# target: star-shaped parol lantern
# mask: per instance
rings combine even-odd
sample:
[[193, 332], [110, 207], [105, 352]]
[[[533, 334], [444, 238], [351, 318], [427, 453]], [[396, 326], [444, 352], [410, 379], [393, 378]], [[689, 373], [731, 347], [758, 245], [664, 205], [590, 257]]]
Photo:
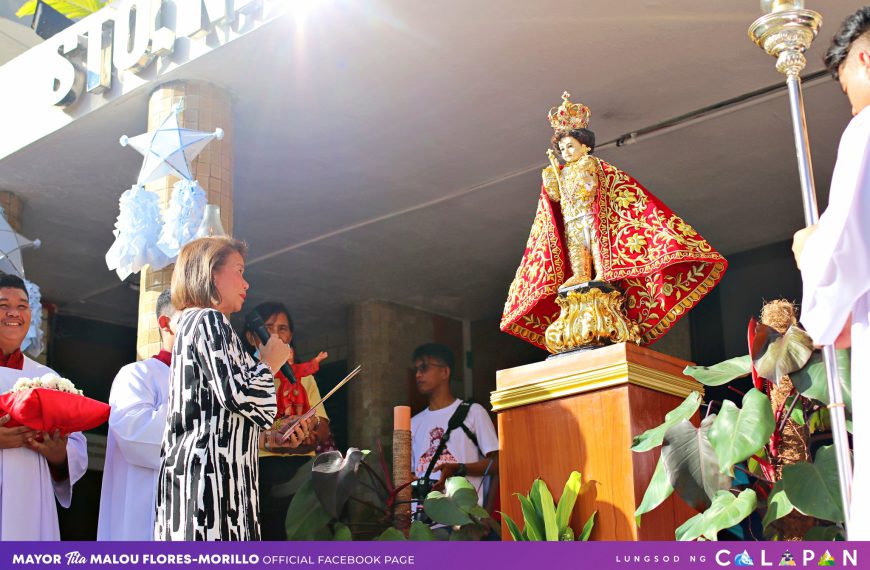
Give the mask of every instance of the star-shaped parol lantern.
[[120, 142], [122, 146], [130, 146], [145, 156], [138, 180], [138, 184], [142, 185], [171, 174], [188, 181], [193, 181], [190, 164], [212, 139], [223, 139], [223, 131], [219, 128], [212, 132], [197, 131], [180, 127], [178, 123], [178, 115], [181, 110], [181, 104], [175, 106], [170, 114], [157, 130], [132, 137], [122, 136]]

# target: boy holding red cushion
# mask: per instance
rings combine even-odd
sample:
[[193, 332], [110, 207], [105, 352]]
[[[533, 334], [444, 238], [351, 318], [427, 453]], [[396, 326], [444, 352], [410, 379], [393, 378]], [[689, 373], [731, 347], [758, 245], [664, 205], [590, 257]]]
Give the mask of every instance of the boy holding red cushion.
[[[24, 426], [4, 427], [10, 418], [5, 414], [0, 419], [0, 540], [60, 540], [55, 498], [65, 509], [70, 505], [73, 485], [86, 472], [88, 459], [85, 438], [78, 432], [63, 437], [58, 431], [52, 433], [38, 432]], [[38, 377], [55, 372], [23, 355], [20, 348], [30, 326], [31, 316], [29, 300], [23, 280], [14, 275], [0, 275], [0, 394], [9, 391], [18, 379]]]

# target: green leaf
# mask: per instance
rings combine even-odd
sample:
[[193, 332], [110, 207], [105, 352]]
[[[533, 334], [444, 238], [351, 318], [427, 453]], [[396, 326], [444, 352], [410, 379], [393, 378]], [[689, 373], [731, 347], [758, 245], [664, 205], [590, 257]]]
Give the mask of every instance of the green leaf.
[[709, 440], [716, 454], [722, 472], [732, 474], [734, 465], [749, 458], [769, 440], [776, 426], [769, 398], [753, 387], [743, 396], [743, 409], [738, 409], [733, 402], [725, 400], [709, 431]]
[[683, 372], [686, 375], [690, 376], [702, 384], [709, 386], [719, 386], [739, 378], [749, 375], [751, 371], [752, 358], [748, 355], [733, 358], [709, 367], [701, 366], [687, 366]]
[[413, 522], [410, 527], [409, 534], [409, 539], [412, 541], [432, 541], [436, 540], [434, 535], [430, 526], [418, 520]]
[[320, 529], [332, 519], [315, 494], [311, 481], [309, 480], [302, 485], [291, 501], [286, 518], [286, 532], [288, 540], [311, 540], [311, 529]]
[[[73, 19], [81, 18], [91, 14], [102, 8], [106, 3], [105, 1], [93, 0], [44, 0], [45, 3], [59, 12], [68, 18]], [[16, 12], [16, 16], [20, 18], [25, 16], [34, 14], [37, 4], [37, 0], [29, 0]]]
[[683, 421], [691, 418], [701, 405], [701, 394], [693, 391], [679, 406], [666, 414], [664, 423], [654, 428], [648, 430], [633, 439], [631, 450], [637, 452], [647, 451], [661, 445], [665, 434], [669, 428]]
[[452, 499], [456, 505], [464, 511], [469, 512], [473, 507], [478, 506], [479, 497], [475, 488], [465, 477], [457, 476], [448, 478], [445, 484], [445, 494]]
[[333, 541], [352, 541], [353, 539], [352, 534], [348, 526], [340, 522], [336, 522], [334, 528], [334, 532]]
[[834, 445], [821, 447], [817, 452], [813, 463], [803, 462], [784, 466], [782, 470], [782, 488], [788, 499], [798, 511], [806, 515], [834, 522], [843, 522], [844, 517], [840, 495], [839, 480]]
[[716, 540], [719, 531], [729, 528], [738, 524], [750, 515], [755, 509], [757, 505], [757, 499], [755, 491], [751, 489], [745, 489], [736, 497], [729, 491], [721, 491], [716, 495], [710, 508], [704, 514], [704, 522], [705, 528], [703, 536], [710, 540]]
[[560, 541], [574, 541], [575, 536], [572, 528], [569, 526], [561, 530], [559, 538]]
[[582, 481], [581, 473], [576, 471], [572, 471], [565, 485], [556, 510], [556, 514], [557, 528], [561, 531], [569, 527], [570, 520], [576, 501], [581, 489]]
[[676, 541], [691, 541], [701, 537], [704, 531], [704, 513], [699, 513], [689, 519], [676, 529], [675, 534]]
[[407, 541], [407, 539], [403, 533], [399, 530], [394, 527], [388, 527], [377, 537], [373, 540], [380, 541]]
[[559, 527], [558, 527], [554, 500], [545, 482], [540, 479], [536, 479], [532, 486], [532, 493], [530, 493], [530, 497], [534, 496], [539, 502], [539, 508], [535, 510], [540, 512], [544, 525], [544, 539], [547, 541], [558, 541], [559, 537]]
[[773, 329], [759, 323], [756, 333], [755, 341], [751, 351], [757, 373], [762, 377], [776, 383], [784, 376], [805, 367], [813, 352], [813, 342], [807, 333], [797, 325], [792, 325], [782, 337]]
[[660, 457], [652, 477], [643, 497], [642, 501], [635, 512], [637, 526], [640, 526], [640, 516], [656, 508], [670, 496], [674, 490], [670, 482], [669, 478], [663, 458]]
[[810, 528], [802, 539], [805, 541], [822, 541], [827, 542], [844, 540], [842, 529], [837, 526], [831, 525], [822, 526], [821, 525]]
[[468, 514], [457, 506], [450, 498], [438, 491], [434, 491], [429, 493], [424, 502], [424, 511], [431, 519], [437, 523], [452, 526], [468, 524], [472, 522]]
[[681, 541], [694, 540], [702, 537], [706, 539], [715, 541], [719, 532], [736, 525], [746, 518], [756, 509], [757, 499], [755, 492], [751, 489], [745, 489], [737, 497], [729, 491], [719, 491], [714, 498], [710, 508], [687, 521], [676, 530], [676, 538]]
[[731, 477], [722, 473], [715, 453], [708, 439], [708, 433], [716, 417], [715, 413], [702, 420], [701, 428], [697, 428], [689, 422], [685, 420], [669, 428], [663, 440], [662, 455], [671, 485], [688, 504], [700, 512], [708, 508], [717, 492], [728, 489], [731, 484]]
[[502, 518], [507, 525], [513, 540], [517, 542], [523, 541], [527, 541], [527, 539], [523, 533], [519, 529], [515, 521], [504, 512], [500, 512]]
[[767, 502], [767, 511], [762, 522], [763, 529], [766, 531], [769, 525], [775, 521], [780, 519], [793, 511], [794, 507], [783, 488], [783, 483], [780, 479], [774, 485]]
[[357, 474], [360, 463], [364, 457], [362, 452], [355, 448], [349, 448], [345, 456], [340, 451], [329, 451], [316, 456], [311, 469], [311, 483], [318, 498], [327, 512], [334, 518], [338, 518], [357, 485]]
[[520, 501], [524, 519], [524, 531], [527, 535], [529, 540], [534, 541], [544, 541], [544, 526], [543, 521], [538, 515], [534, 507], [529, 499], [518, 493], [516, 495]]
[[[830, 405], [830, 399], [828, 391], [826, 370], [822, 354], [817, 352], [813, 354], [807, 365], [800, 370], [790, 374], [790, 379], [797, 390], [804, 396], [820, 402], [826, 405]], [[843, 398], [846, 408], [847, 416], [851, 416], [852, 410], [851, 383], [851, 357], [849, 349], [836, 350], [837, 363]]]
[[445, 493], [434, 491], [429, 493], [424, 502], [424, 510], [431, 519], [438, 523], [451, 526], [468, 524], [473, 522], [470, 515], [478, 504], [479, 497], [474, 487], [463, 477], [450, 477], [445, 484]]
[[594, 526], [594, 519], [598, 511], [594, 511], [585, 524], [577, 541], [588, 541]]

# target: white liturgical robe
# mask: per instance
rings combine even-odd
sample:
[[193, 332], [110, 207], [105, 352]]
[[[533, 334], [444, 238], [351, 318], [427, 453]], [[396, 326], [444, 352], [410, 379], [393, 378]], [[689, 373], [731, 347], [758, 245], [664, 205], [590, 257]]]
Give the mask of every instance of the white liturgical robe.
[[155, 496], [161, 449], [166, 424], [170, 368], [158, 359], [150, 358], [126, 366], [119, 371], [112, 385], [109, 401], [111, 409], [101, 496], [97, 540], [152, 540], [155, 514]]
[[[71, 433], [67, 442], [67, 459], [69, 478], [61, 482], [53, 481], [47, 460], [43, 456], [28, 448], [0, 449], [0, 540], [60, 540], [57, 510], [55, 499], [65, 508], [69, 507], [72, 497], [72, 486], [87, 472], [87, 442], [81, 433]], [[18, 379], [23, 377], [30, 378], [56, 373], [51, 369], [25, 357], [22, 370], [0, 367], [0, 393], [9, 391]]]
[[816, 230], [806, 241], [800, 260], [803, 282], [802, 323], [817, 344], [832, 345], [851, 316], [851, 376], [854, 465], [854, 476], [849, 540], [870, 540], [870, 455], [870, 106], [852, 119], [842, 137], [832, 181], [828, 208], [821, 217]]

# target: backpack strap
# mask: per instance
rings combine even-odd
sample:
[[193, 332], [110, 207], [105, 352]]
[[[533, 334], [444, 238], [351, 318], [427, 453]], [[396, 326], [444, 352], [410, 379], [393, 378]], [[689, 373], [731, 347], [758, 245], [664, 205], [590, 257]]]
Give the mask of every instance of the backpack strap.
[[450, 437], [451, 432], [458, 427], [462, 429], [476, 447], [481, 456], [484, 456], [474, 433], [464, 423], [473, 402], [469, 400], [461, 402], [448, 421], [447, 429], [441, 438], [438, 446], [428, 466], [423, 479], [429, 479], [438, 460], [445, 450]]

